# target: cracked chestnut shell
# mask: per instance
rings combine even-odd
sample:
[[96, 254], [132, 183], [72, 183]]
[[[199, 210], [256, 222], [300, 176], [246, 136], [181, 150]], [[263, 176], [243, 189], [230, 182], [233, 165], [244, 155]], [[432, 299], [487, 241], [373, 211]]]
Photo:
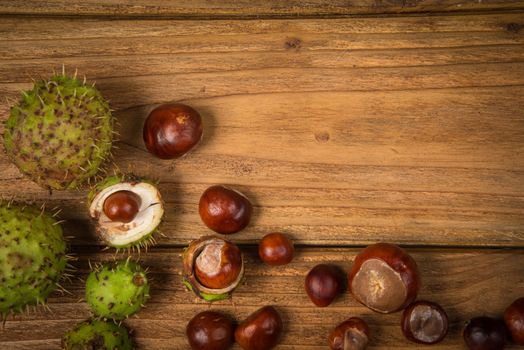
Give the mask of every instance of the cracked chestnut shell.
[[238, 191], [222, 185], [214, 185], [205, 190], [200, 199], [199, 204], [199, 213], [202, 220], [207, 227], [216, 232], [222, 234], [230, 234], [235, 233], [245, 228], [249, 223], [252, 213], [252, 205], [246, 196]]
[[242, 349], [247, 350], [269, 350], [276, 346], [280, 338], [282, 332], [283, 326], [282, 320], [279, 314], [275, 308], [271, 306], [265, 306], [255, 312], [238, 325], [235, 331], [235, 339]]
[[192, 108], [186, 105], [178, 103], [161, 105], [151, 111], [144, 124], [143, 131], [143, 137], [146, 148], [152, 154], [162, 159], [174, 159], [183, 156], [199, 143], [203, 134], [203, 128], [200, 114]]
[[240, 249], [235, 244], [221, 238], [213, 236], [204, 236], [197, 240], [191, 242], [189, 246], [184, 253], [183, 257], [184, 277], [184, 282], [188, 288], [192, 290], [196, 295], [208, 301], [213, 301], [227, 298], [240, 283], [243, 277], [244, 271], [244, 263]]
[[479, 317], [475, 317], [468, 322], [463, 333], [464, 340], [469, 350], [500, 350], [504, 348], [506, 336], [507, 336], [504, 322], [501, 320], [484, 316]]
[[524, 345], [524, 297], [516, 300], [505, 310], [504, 316], [504, 320], [507, 327], [510, 333], [512, 340], [516, 343], [520, 345]]
[[258, 252], [261, 259], [263, 261], [267, 264], [273, 266], [284, 265], [289, 263], [292, 261], [294, 254], [294, 246], [292, 241], [285, 234], [279, 233], [272, 233], [265, 235], [259, 243]]
[[365, 321], [357, 317], [351, 317], [338, 325], [330, 334], [328, 338], [328, 344], [331, 350], [364, 350], [368, 344], [370, 331]]
[[131, 222], [135, 218], [139, 211], [141, 203], [141, 198], [135, 193], [131, 191], [124, 190], [118, 191], [112, 194], [106, 198], [103, 205], [103, 209], [106, 216], [112, 221], [116, 221], [120, 222], [127, 223]]
[[210, 311], [203, 311], [194, 316], [187, 325], [186, 330], [187, 338], [192, 350], [228, 350], [233, 343], [234, 339], [234, 323], [230, 318], [218, 312]]
[[383, 313], [388, 313], [397, 311], [402, 309], [415, 300], [420, 286], [420, 280], [417, 265], [413, 258], [403, 249], [393, 244], [385, 243], [378, 243], [367, 247], [356, 256], [351, 270], [349, 274], [349, 287], [355, 299], [372, 310]]
[[305, 290], [311, 300], [316, 306], [325, 307], [329, 305], [343, 290], [344, 283], [343, 279], [343, 275], [339, 269], [335, 266], [324, 264], [319, 264], [312, 268], [307, 275], [305, 281]]
[[442, 307], [436, 303], [425, 301], [418, 301], [411, 304], [404, 310], [401, 321], [401, 328], [404, 335], [408, 340], [422, 344], [434, 344], [443, 340], [447, 334], [448, 330], [448, 318], [446, 313]]

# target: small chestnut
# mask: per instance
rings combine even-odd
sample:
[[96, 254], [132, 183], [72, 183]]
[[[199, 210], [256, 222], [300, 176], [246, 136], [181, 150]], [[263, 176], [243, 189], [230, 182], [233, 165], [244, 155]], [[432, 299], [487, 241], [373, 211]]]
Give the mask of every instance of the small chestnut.
[[500, 350], [504, 348], [505, 340], [507, 336], [506, 329], [503, 321], [501, 320], [489, 317], [482, 316], [480, 317], [475, 317], [468, 322], [463, 333], [464, 340], [469, 350]]
[[401, 321], [401, 328], [404, 335], [408, 340], [422, 344], [434, 344], [443, 340], [447, 334], [448, 328], [448, 318], [446, 313], [441, 306], [435, 303], [427, 301], [418, 301], [411, 304], [404, 310]]
[[266, 264], [275, 266], [288, 264], [292, 261], [294, 253], [294, 247], [293, 243], [285, 234], [279, 233], [270, 233], [263, 237], [259, 244], [258, 251], [260, 257]]
[[252, 213], [252, 204], [242, 193], [222, 185], [214, 185], [205, 190], [200, 199], [199, 204], [199, 213], [201, 218], [205, 225], [217, 233], [226, 234], [235, 233], [245, 228], [249, 223]]
[[524, 345], [524, 297], [516, 300], [505, 310], [504, 317], [505, 323], [510, 333], [512, 340], [516, 343], [520, 345]]
[[331, 350], [364, 350], [368, 344], [370, 331], [365, 321], [357, 317], [351, 317], [338, 325], [330, 334], [328, 338], [328, 344]]
[[236, 281], [240, 273], [242, 265], [242, 258], [240, 250], [236, 245], [226, 241], [217, 241], [213, 244], [209, 244], [205, 246], [196, 259], [195, 264], [195, 273], [197, 278], [201, 284], [208, 288], [217, 289], [226, 288]]
[[337, 267], [325, 264], [319, 264], [310, 270], [305, 279], [305, 290], [311, 300], [316, 306], [325, 307], [329, 305], [343, 290], [344, 281], [343, 280], [343, 275]]
[[103, 205], [103, 210], [105, 215], [112, 221], [116, 221], [125, 223], [129, 223], [135, 218], [139, 211], [141, 203], [141, 198], [135, 193], [131, 191], [123, 190], [112, 193], [106, 198]]
[[393, 244], [383, 243], [378, 243], [367, 247], [356, 256], [351, 270], [349, 274], [349, 287], [355, 299], [369, 308], [377, 312], [386, 313], [394, 312], [402, 309], [415, 300], [419, 290], [420, 282], [418, 269], [415, 260], [401, 248]]
[[187, 338], [192, 350], [228, 350], [233, 343], [234, 339], [234, 325], [232, 320], [228, 317], [218, 312], [210, 311], [205, 311], [199, 313], [191, 319], [187, 325], [186, 330]]
[[144, 124], [143, 131], [143, 137], [145, 145], [149, 152], [161, 159], [173, 159], [181, 157], [192, 149], [201, 140], [203, 133], [203, 128], [200, 114], [192, 108], [183, 104], [177, 103], [175, 104], [167, 104], [161, 105], [151, 111]]
[[265, 306], [255, 312], [238, 325], [235, 331], [235, 339], [242, 349], [247, 350], [269, 350], [276, 346], [279, 340], [283, 327], [282, 319], [276, 309], [271, 306]]

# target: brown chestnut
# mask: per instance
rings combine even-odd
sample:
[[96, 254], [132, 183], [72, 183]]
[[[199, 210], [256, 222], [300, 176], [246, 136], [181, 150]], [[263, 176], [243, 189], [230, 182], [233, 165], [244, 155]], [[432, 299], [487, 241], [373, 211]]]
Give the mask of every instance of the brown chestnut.
[[311, 300], [316, 306], [325, 307], [329, 305], [343, 290], [344, 283], [343, 279], [343, 275], [337, 267], [325, 264], [319, 264], [310, 270], [305, 279], [305, 290]]
[[144, 142], [148, 151], [159, 158], [164, 159], [173, 159], [181, 157], [192, 149], [201, 140], [203, 133], [203, 128], [200, 114], [192, 108], [183, 104], [178, 103], [174, 104], [165, 104], [158, 107], [151, 111], [144, 124], [143, 131], [143, 136]]
[[243, 229], [248, 225], [251, 218], [252, 210], [252, 204], [242, 193], [222, 185], [214, 185], [205, 190], [200, 199], [199, 204], [199, 213], [201, 218], [205, 225], [217, 233], [226, 234], [235, 233]]
[[125, 223], [129, 223], [135, 218], [139, 211], [141, 203], [141, 198], [135, 193], [131, 191], [123, 190], [112, 193], [106, 198], [103, 205], [103, 210], [105, 215], [112, 221], [116, 221]]
[[411, 304], [404, 310], [401, 321], [401, 328], [404, 335], [408, 340], [422, 344], [434, 344], [443, 340], [447, 334], [448, 328], [448, 318], [446, 313], [441, 306], [435, 303], [427, 301], [418, 301]]
[[242, 349], [247, 350], [269, 350], [276, 346], [279, 340], [283, 327], [282, 319], [276, 309], [271, 306], [265, 306], [255, 312], [238, 325], [235, 331], [235, 339]]
[[225, 240], [219, 237], [211, 236], [204, 236], [197, 240], [192, 241], [184, 252], [183, 256], [184, 284], [198, 296], [207, 301], [214, 301], [228, 298], [236, 287], [240, 284], [244, 273], [244, 265], [240, 249], [233, 243]]
[[394, 312], [402, 309], [415, 300], [419, 289], [420, 283], [418, 268], [414, 259], [401, 248], [393, 244], [383, 243], [378, 243], [367, 247], [356, 256], [351, 270], [349, 274], [349, 287], [355, 299], [369, 308], [377, 312], [386, 313]]
[[524, 345], [524, 297], [516, 300], [505, 310], [504, 316], [504, 320], [513, 341], [520, 345]]
[[468, 322], [463, 333], [464, 340], [469, 350], [500, 350], [504, 348], [506, 336], [507, 336], [505, 326], [503, 321], [498, 319], [483, 316], [481, 317], [475, 317]]
[[258, 251], [260, 257], [266, 264], [275, 266], [288, 264], [292, 261], [294, 254], [294, 246], [292, 241], [285, 235], [281, 233], [270, 233], [263, 237], [259, 244]]
[[191, 319], [187, 325], [186, 330], [187, 338], [192, 350], [228, 350], [233, 343], [234, 339], [234, 325], [232, 320], [228, 317], [218, 312], [210, 311], [205, 311], [199, 313]]
[[196, 259], [195, 264], [195, 274], [200, 283], [206, 287], [214, 289], [218, 289], [225, 288], [233, 283], [238, 277], [240, 273], [242, 264], [242, 256], [239, 248], [230, 242], [224, 241], [217, 241], [205, 246]]
[[357, 317], [351, 317], [338, 325], [330, 334], [328, 338], [328, 344], [331, 350], [364, 350], [368, 344], [370, 331], [365, 321]]

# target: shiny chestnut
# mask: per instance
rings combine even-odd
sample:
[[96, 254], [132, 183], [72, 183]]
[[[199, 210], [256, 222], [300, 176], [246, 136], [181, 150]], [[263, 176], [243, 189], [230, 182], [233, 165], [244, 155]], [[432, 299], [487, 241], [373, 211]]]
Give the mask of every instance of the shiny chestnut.
[[135, 218], [139, 211], [141, 203], [141, 198], [135, 193], [131, 191], [123, 190], [112, 193], [106, 198], [103, 205], [103, 210], [105, 215], [112, 221], [127, 223], [131, 222]]
[[279, 314], [275, 308], [271, 306], [265, 306], [255, 312], [242, 322], [238, 326], [235, 331], [235, 339], [242, 349], [247, 350], [269, 350], [276, 346], [280, 338], [282, 332], [283, 326], [282, 320]]
[[244, 265], [242, 255], [240, 249], [233, 243], [219, 237], [211, 236], [205, 236], [191, 242], [183, 254], [184, 284], [198, 296], [207, 301], [214, 301], [228, 298], [242, 280], [244, 272]]
[[524, 345], [524, 297], [516, 300], [505, 310], [504, 316], [504, 320], [511, 337], [514, 342], [520, 345]]
[[448, 316], [442, 307], [435, 303], [427, 301], [418, 301], [411, 304], [404, 310], [401, 321], [401, 328], [404, 335], [408, 340], [422, 344], [434, 344], [443, 340], [447, 334], [448, 330]]
[[294, 254], [294, 246], [292, 241], [285, 234], [279, 233], [272, 233], [265, 235], [259, 243], [258, 252], [260, 257], [266, 264], [275, 266], [278, 265], [284, 265], [289, 263], [292, 261]]
[[505, 326], [503, 321], [498, 319], [483, 316], [481, 317], [475, 317], [468, 322], [463, 332], [464, 341], [469, 350], [500, 350], [504, 348], [505, 342], [507, 335]]
[[195, 273], [197, 278], [201, 284], [208, 288], [217, 289], [225, 288], [232, 284], [238, 277], [241, 271], [242, 263], [242, 258], [240, 250], [237, 246], [229, 242], [223, 241], [219, 241], [213, 244], [209, 244], [205, 246], [196, 259], [195, 264]]
[[344, 286], [343, 275], [341, 271], [335, 266], [324, 264], [319, 264], [310, 270], [305, 279], [305, 289], [308, 296], [315, 305], [321, 307], [327, 307], [343, 290]]
[[205, 190], [200, 199], [199, 204], [199, 213], [201, 218], [205, 225], [215, 232], [223, 234], [228, 234], [235, 233], [245, 228], [249, 223], [252, 213], [252, 204], [243, 194], [238, 191], [222, 185], [214, 185]]
[[232, 320], [228, 317], [218, 312], [210, 311], [205, 311], [199, 313], [191, 319], [187, 325], [186, 330], [187, 338], [192, 350], [228, 350], [233, 343], [234, 339], [234, 325]]
[[357, 317], [351, 317], [338, 325], [330, 334], [328, 338], [328, 345], [331, 350], [364, 350], [369, 342], [370, 331], [365, 321]]
[[386, 313], [394, 312], [402, 309], [415, 300], [419, 290], [420, 282], [418, 269], [415, 260], [403, 249], [393, 244], [383, 243], [378, 243], [367, 247], [356, 256], [351, 270], [349, 274], [349, 287], [355, 299], [369, 308], [377, 312]]
[[143, 131], [143, 136], [144, 142], [148, 151], [159, 158], [164, 159], [173, 159], [181, 157], [198, 144], [202, 137], [203, 133], [202, 119], [199, 113], [192, 108], [183, 104], [178, 103], [174, 104], [165, 104], [158, 107], [151, 111], [144, 124]]

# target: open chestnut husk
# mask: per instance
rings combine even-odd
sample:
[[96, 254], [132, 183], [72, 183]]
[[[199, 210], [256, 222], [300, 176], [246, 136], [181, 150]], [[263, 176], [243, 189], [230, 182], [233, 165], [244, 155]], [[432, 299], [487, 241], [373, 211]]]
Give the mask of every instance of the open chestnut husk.
[[215, 185], [206, 189], [202, 195], [199, 202], [199, 213], [202, 220], [207, 227], [216, 232], [222, 234], [230, 234], [235, 233], [243, 229], [249, 224], [252, 213], [252, 204], [245, 195], [238, 191], [222, 185]]
[[146, 148], [152, 154], [162, 159], [174, 159], [183, 156], [199, 143], [202, 138], [203, 132], [202, 120], [200, 114], [192, 108], [186, 105], [178, 103], [161, 105], [151, 111], [144, 124], [143, 129], [143, 137]]
[[524, 345], [524, 297], [516, 300], [505, 310], [504, 316], [504, 320], [508, 330], [512, 339], [515, 343], [520, 345]]
[[367, 247], [356, 256], [351, 270], [349, 274], [349, 287], [355, 299], [372, 310], [383, 313], [388, 313], [397, 311], [402, 309], [415, 300], [419, 290], [420, 282], [419, 274], [416, 262], [405, 250], [393, 244], [385, 243], [378, 243]]
[[184, 284], [198, 296], [207, 301], [214, 301], [228, 298], [236, 287], [240, 284], [244, 273], [244, 263], [240, 249], [235, 244], [221, 238], [213, 236], [204, 236], [197, 240], [191, 242], [189, 246], [183, 254]]
[[446, 313], [442, 307], [435, 303], [427, 301], [418, 301], [411, 304], [405, 309], [404, 309], [401, 321], [401, 328], [404, 335], [408, 340], [422, 344], [434, 344], [443, 340], [447, 334], [448, 330], [448, 318]]
[[258, 251], [260, 259], [267, 264], [273, 266], [284, 265], [289, 263], [292, 261], [294, 254], [294, 246], [292, 241], [285, 234], [279, 233], [271, 233], [264, 236], [259, 243]]
[[364, 350], [369, 342], [370, 331], [365, 321], [357, 317], [351, 317], [338, 325], [330, 334], [328, 338], [328, 344], [331, 350]]
[[255, 312], [238, 325], [235, 331], [235, 339], [242, 349], [247, 350], [269, 350], [276, 346], [280, 338], [283, 327], [283, 323], [279, 314], [275, 308], [271, 306], [265, 306]]
[[479, 317], [475, 317], [468, 322], [463, 332], [463, 337], [467, 347], [471, 350], [500, 350], [504, 348], [507, 333], [504, 322], [501, 320], [484, 316]]
[[193, 317], [187, 325], [186, 330], [187, 338], [192, 350], [228, 350], [233, 343], [234, 339], [234, 323], [230, 318], [218, 312], [210, 311], [203, 311]]
[[310, 270], [305, 279], [305, 289], [308, 296], [315, 305], [321, 307], [327, 307], [343, 290], [344, 286], [343, 273], [335, 266], [324, 264], [319, 264]]

